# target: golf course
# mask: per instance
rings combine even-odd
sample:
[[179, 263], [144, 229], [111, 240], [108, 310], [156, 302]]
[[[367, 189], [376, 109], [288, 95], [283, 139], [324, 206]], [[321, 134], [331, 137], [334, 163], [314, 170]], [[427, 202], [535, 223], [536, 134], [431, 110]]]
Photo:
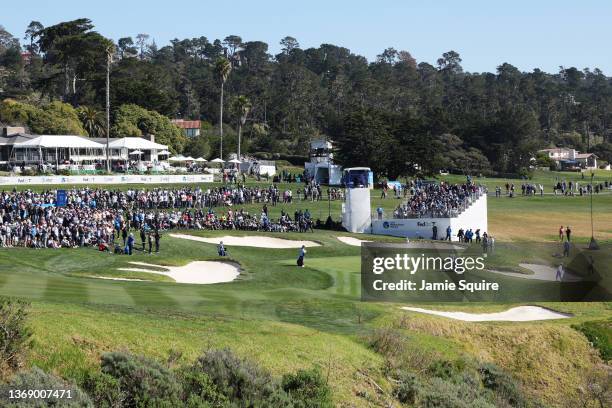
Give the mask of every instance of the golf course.
[[[469, 322], [400, 309], [404, 306], [422, 307], [430, 310], [481, 313], [501, 312], [523, 304], [508, 302], [410, 303], [361, 301], [361, 249], [358, 240], [404, 243], [402, 238], [356, 234], [314, 228], [314, 232], [267, 233], [248, 231], [163, 231], [159, 253], [136, 250], [132, 256], [118, 255], [89, 248], [59, 249], [1, 248], [0, 253], [0, 295], [29, 301], [29, 322], [34, 340], [26, 363], [81, 383], [98, 367], [103, 352], [122, 351], [149, 356], [163, 363], [179, 353], [179, 363], [191, 361], [206, 350], [228, 348], [241, 357], [254, 361], [277, 377], [297, 369], [320, 369], [331, 389], [333, 403], [338, 406], [400, 406], [404, 402], [397, 390], [403, 374], [410, 371], [425, 389], [444, 385], [455, 399], [466, 400], [454, 378], [472, 372], [483, 372], [483, 365], [490, 364], [512, 380], [525, 406], [597, 406], [597, 389], [607, 386], [605, 359], [609, 359], [612, 304], [604, 302], [528, 303], [563, 314], [564, 319], [518, 322]], [[524, 265], [555, 266], [554, 253], [561, 251], [557, 236], [559, 225], [571, 225], [574, 235], [572, 250], [585, 250], [591, 237], [590, 198], [551, 195], [555, 176], [580, 177], [572, 174], [538, 174], [547, 194], [530, 197], [496, 198], [490, 193], [507, 179], [476, 179], [489, 187], [489, 233], [497, 239], [496, 250], [489, 258], [488, 268], [508, 273], [497, 278], [515, 283], [516, 292], [536, 294], [557, 289], [560, 283], [525, 279], [520, 276], [535, 273]], [[609, 285], [612, 261], [612, 193], [606, 191], [593, 196], [594, 232], [601, 250], [591, 252], [598, 272]], [[315, 219], [340, 219], [341, 201], [296, 201], [269, 207], [271, 218], [307, 208]], [[379, 190], [372, 190], [372, 206], [391, 212], [400, 200], [380, 197]], [[177, 276], [205, 275], [214, 270], [221, 264], [228, 272], [219, 272], [219, 280], [181, 282]], [[295, 266], [301, 241], [306, 242], [305, 268]], [[503, 392], [478, 393], [474, 398], [491, 403]], [[217, 243], [225, 238], [227, 257], [218, 256]], [[261, 212], [261, 204], [244, 205], [245, 211]], [[279, 190], [296, 189], [296, 184], [279, 184]], [[123, 185], [104, 188], [131, 189], [143, 187]], [[250, 180], [246, 184], [266, 186], [270, 183]], [[604, 181], [608, 175], [602, 172], [594, 179]], [[48, 185], [31, 190], [56, 188]], [[445, 377], [439, 370], [453, 372]], [[228, 211], [220, 206], [215, 212]], [[521, 180], [509, 180], [520, 186]]]

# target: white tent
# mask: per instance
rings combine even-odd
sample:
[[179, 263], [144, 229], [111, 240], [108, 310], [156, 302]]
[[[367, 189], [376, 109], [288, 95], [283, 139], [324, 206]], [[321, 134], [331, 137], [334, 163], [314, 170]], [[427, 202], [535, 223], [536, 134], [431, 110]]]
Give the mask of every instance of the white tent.
[[43, 162], [55, 162], [56, 166], [58, 165], [60, 160], [70, 160], [78, 162], [87, 161], [104, 160], [105, 145], [96, 142], [81, 136], [73, 135], [42, 135], [20, 143], [16, 143], [13, 147], [13, 153], [15, 158], [20, 157], [16, 160]]
[[171, 161], [176, 162], [180, 162], [185, 161], [185, 157], [181, 155], [177, 155], [179, 156], [174, 156], [169, 158], [168, 160]]
[[143, 138], [137, 137], [126, 137], [114, 141], [109, 143], [109, 148], [114, 149], [124, 149], [155, 150], [168, 150], [168, 145], [159, 144]]
[[199, 157], [194, 160], [197, 162], [207, 162], [207, 160], [202, 157]]
[[160, 155], [170, 155], [170, 152], [167, 150], [163, 150], [157, 153]]
[[225, 161], [223, 159], [219, 158], [214, 158], [216, 159], [211, 160], [211, 163], [224, 163]]
[[155, 162], [158, 158], [158, 151], [168, 151], [168, 146], [150, 141], [150, 140], [139, 137], [125, 137], [113, 141], [109, 143], [109, 148], [112, 149], [120, 150], [122, 157], [126, 158], [135, 153], [127, 153], [131, 150], [140, 151], [142, 155], [146, 152], [150, 152], [150, 159]]
[[105, 145], [95, 142], [84, 137], [73, 135], [42, 135], [24, 142], [13, 145], [17, 148], [41, 148], [91, 148], [104, 149]]
[[229, 160], [228, 163], [240, 164], [241, 162], [240, 160], [236, 159], [231, 159], [233, 160]]
[[182, 159], [185, 161], [194, 161], [195, 159], [193, 157], [189, 156], [185, 157]]

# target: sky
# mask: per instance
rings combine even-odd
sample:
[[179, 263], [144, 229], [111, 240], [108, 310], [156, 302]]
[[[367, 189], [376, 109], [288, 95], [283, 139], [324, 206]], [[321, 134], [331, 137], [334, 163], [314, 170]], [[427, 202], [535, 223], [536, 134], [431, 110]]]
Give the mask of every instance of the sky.
[[14, 35], [21, 38], [29, 22], [36, 19], [46, 26], [81, 17], [91, 18], [98, 33], [113, 39], [147, 32], [160, 48], [171, 40], [204, 36], [211, 41], [231, 34], [240, 35], [244, 41], [257, 40], [268, 43], [272, 54], [279, 52], [279, 40], [288, 35], [297, 38], [302, 48], [316, 47], [323, 43], [329, 43], [347, 48], [371, 61], [387, 47], [409, 51], [418, 62], [435, 63], [442, 53], [452, 49], [460, 53], [464, 70], [472, 72], [494, 72], [497, 66], [507, 62], [526, 72], [538, 68], [548, 72], [559, 72], [559, 67], [600, 68], [606, 75], [612, 75], [612, 1], [607, 0], [515, 0], [511, 1], [483, 0], [372, 0], [368, 1], [322, 0], [283, 1], [271, 0], [248, 1], [242, 0], [225, 1], [185, 0], [166, 1], [152, 0], [30, 0], [26, 1], [0, 0], [0, 24]]

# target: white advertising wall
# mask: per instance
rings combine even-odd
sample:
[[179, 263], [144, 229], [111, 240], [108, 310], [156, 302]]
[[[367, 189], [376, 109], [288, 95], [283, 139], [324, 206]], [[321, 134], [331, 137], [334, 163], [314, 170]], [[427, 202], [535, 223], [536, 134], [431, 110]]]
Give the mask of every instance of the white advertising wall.
[[369, 232], [371, 225], [370, 191], [369, 188], [354, 188], [345, 190], [345, 202], [343, 205], [342, 224], [349, 232], [360, 233]]
[[388, 235], [416, 239], [432, 239], [433, 235], [432, 230], [434, 223], [437, 227], [438, 233], [438, 239], [443, 239], [446, 235], [446, 230], [449, 225], [451, 226], [452, 240], [457, 240], [456, 235], [460, 228], [466, 230], [471, 228], [474, 231], [480, 228], [481, 234], [488, 231], [487, 200], [487, 196], [483, 195], [457, 217], [453, 218], [421, 218], [399, 219], [385, 219], [372, 221], [372, 234]]
[[208, 183], [213, 182], [213, 174], [195, 174], [193, 175], [114, 175], [94, 176], [90, 175], [76, 176], [46, 176], [0, 177], [0, 185], [8, 186], [17, 185], [37, 185], [54, 184], [59, 185], [64, 184], [68, 185], [75, 184], [162, 184], [185, 183]]

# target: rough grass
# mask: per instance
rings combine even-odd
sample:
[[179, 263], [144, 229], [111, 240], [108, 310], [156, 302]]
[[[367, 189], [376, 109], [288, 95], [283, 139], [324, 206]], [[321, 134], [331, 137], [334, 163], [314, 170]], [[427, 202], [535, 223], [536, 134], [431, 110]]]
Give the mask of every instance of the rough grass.
[[99, 363], [100, 356], [105, 352], [119, 350], [145, 354], [164, 362], [173, 351], [182, 353], [182, 362], [191, 361], [204, 351], [210, 349], [230, 348], [238, 354], [256, 361], [277, 376], [303, 368], [319, 367], [329, 379], [335, 402], [363, 406], [364, 401], [357, 396], [359, 390], [371, 393], [372, 386], [361, 373], [380, 381], [379, 368], [382, 363], [381, 357], [349, 336], [327, 333], [295, 324], [272, 321], [210, 315], [180, 314], [172, 312], [137, 310], [120, 307], [98, 307], [36, 302], [32, 305], [31, 324], [35, 334], [35, 346], [31, 354], [31, 363], [44, 369], [54, 371], [61, 375], [82, 379], [87, 371], [95, 369]]
[[[379, 319], [378, 323], [384, 326], [393, 326], [405, 331], [406, 336], [433, 336], [449, 344], [454, 344], [453, 348], [481, 361], [492, 362], [507, 370], [521, 381], [523, 387], [530, 396], [550, 406], [579, 406], [585, 397], [584, 390], [588, 388], [586, 373], [597, 370], [602, 361], [585, 336], [571, 327], [569, 321], [580, 321], [594, 315], [612, 316], [611, 306], [603, 303], [585, 303], [583, 304], [542, 304], [558, 310], [575, 313], [577, 317], [573, 319], [545, 322], [515, 323], [471, 323], [413, 313], [398, 311], [393, 314]], [[433, 307], [437, 309], [472, 311], [493, 311], [506, 309], [511, 306], [473, 305], [447, 305]], [[434, 352], [433, 342], [427, 341], [424, 348]]]

